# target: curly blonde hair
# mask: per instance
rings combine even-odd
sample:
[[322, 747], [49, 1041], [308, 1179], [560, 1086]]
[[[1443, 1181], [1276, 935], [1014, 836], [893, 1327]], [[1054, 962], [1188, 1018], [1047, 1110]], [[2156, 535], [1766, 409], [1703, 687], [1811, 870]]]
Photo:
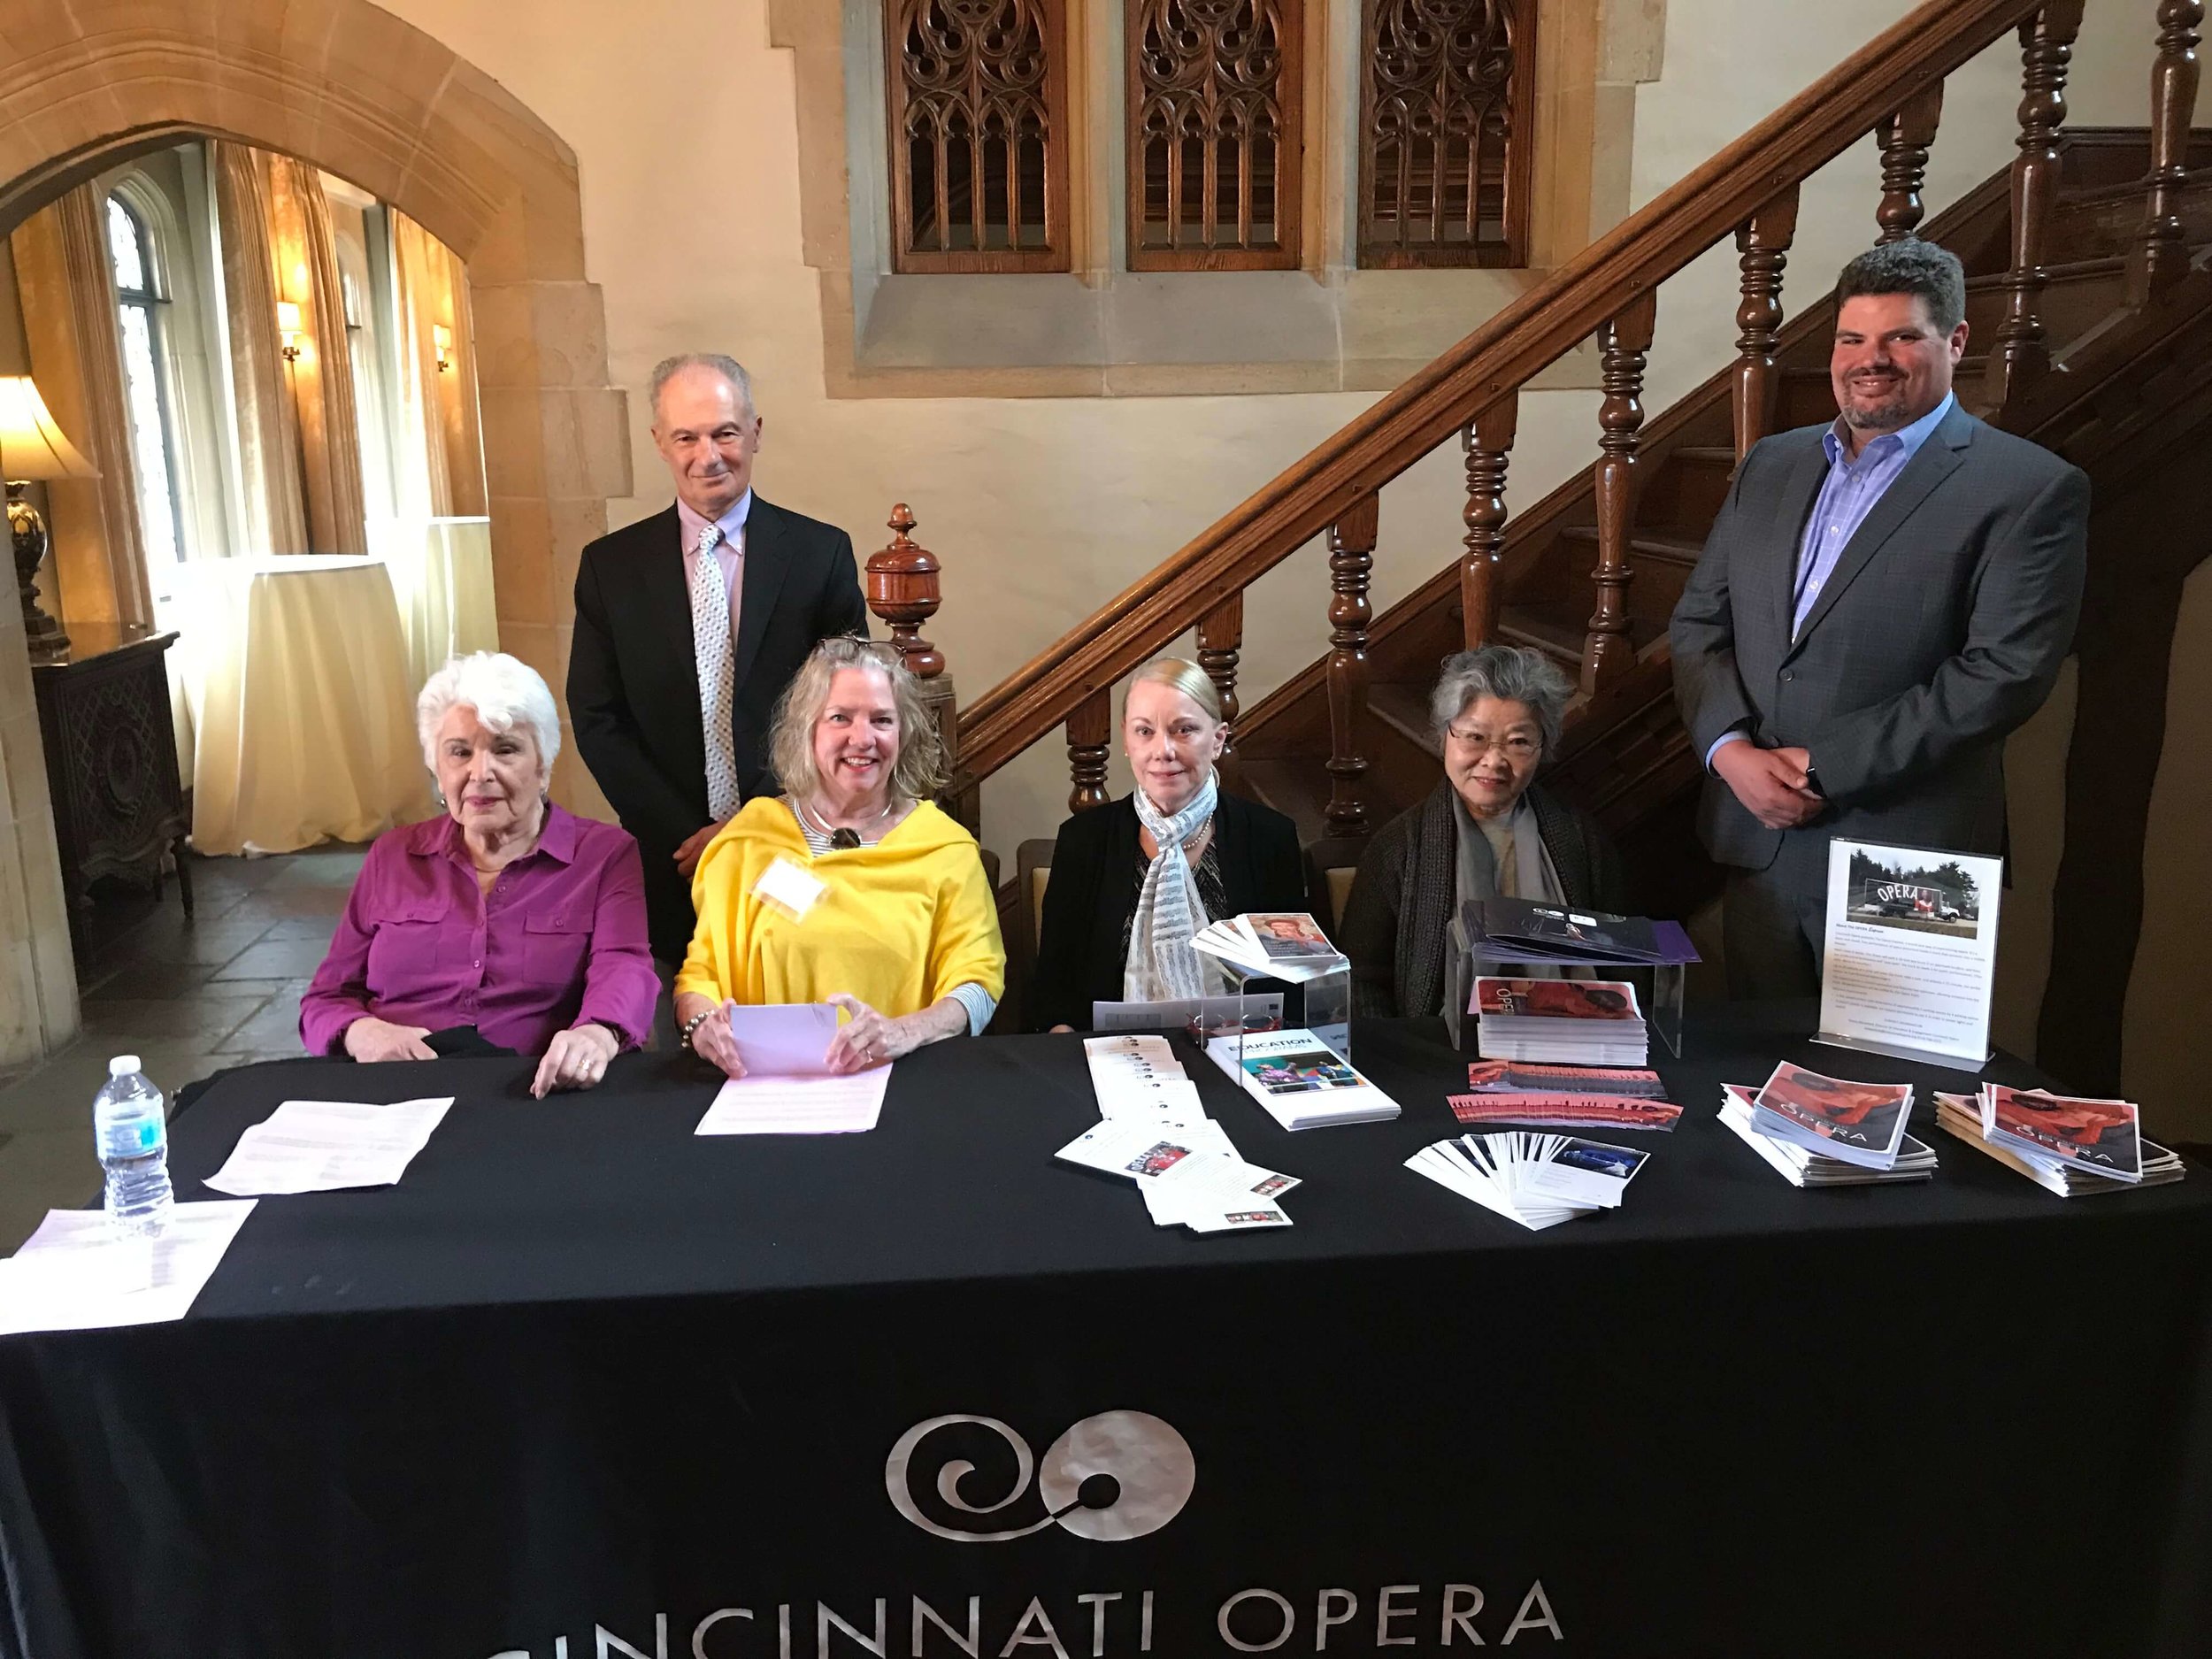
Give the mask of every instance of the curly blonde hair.
[[812, 744], [813, 732], [826, 705], [834, 674], [841, 669], [860, 668], [884, 674], [893, 694], [899, 730], [899, 749], [889, 784], [893, 795], [918, 801], [931, 798], [944, 783], [942, 749], [936, 722], [920, 692], [918, 681], [894, 647], [847, 635], [822, 640], [803, 664], [777, 703], [770, 732], [769, 760], [781, 787], [787, 792], [816, 777]]

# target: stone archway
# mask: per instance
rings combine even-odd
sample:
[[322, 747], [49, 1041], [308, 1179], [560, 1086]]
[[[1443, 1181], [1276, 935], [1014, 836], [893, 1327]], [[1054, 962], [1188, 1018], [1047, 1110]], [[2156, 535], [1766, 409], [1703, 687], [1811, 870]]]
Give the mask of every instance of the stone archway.
[[[0, 234], [71, 187], [132, 151], [205, 134], [290, 153], [362, 186], [424, 225], [465, 262], [476, 332], [481, 417], [501, 645], [539, 669], [558, 694], [565, 678], [572, 575], [582, 545], [605, 530], [605, 502], [632, 491], [626, 399], [608, 384], [603, 297], [585, 277], [578, 169], [569, 147], [493, 80], [434, 39], [365, 0], [234, 0], [153, 9], [139, 0], [0, 0]], [[0, 964], [0, 1064], [35, 1057], [74, 1034], [76, 993], [43, 790], [12, 789], [1, 818], [0, 918], [26, 919], [30, 962]], [[0, 622], [0, 739], [11, 782], [41, 778], [20, 626]], [[564, 799], [596, 795], [566, 745], [556, 789]]]

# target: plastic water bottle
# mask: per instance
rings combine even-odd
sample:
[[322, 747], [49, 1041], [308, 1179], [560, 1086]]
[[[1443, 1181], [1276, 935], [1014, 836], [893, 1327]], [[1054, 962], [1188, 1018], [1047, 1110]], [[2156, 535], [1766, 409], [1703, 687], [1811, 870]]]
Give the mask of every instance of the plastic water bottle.
[[111, 1059], [108, 1079], [95, 1100], [96, 1145], [105, 1173], [105, 1210], [114, 1231], [127, 1235], [153, 1235], [166, 1224], [174, 1201], [166, 1164], [167, 1150], [164, 1095], [141, 1071], [139, 1056], [127, 1054]]

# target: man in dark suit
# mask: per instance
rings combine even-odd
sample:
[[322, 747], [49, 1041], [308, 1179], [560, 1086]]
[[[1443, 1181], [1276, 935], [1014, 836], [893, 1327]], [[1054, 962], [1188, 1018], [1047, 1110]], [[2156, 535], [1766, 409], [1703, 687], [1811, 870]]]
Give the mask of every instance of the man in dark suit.
[[1766, 438], [1747, 455], [1671, 622], [1673, 668], [1680, 714], [1709, 771], [1700, 808], [1701, 833], [1712, 857], [1729, 867], [1723, 932], [1732, 995], [1783, 996], [1816, 994], [1825, 922], [1828, 844], [1834, 836], [1993, 855], [2005, 846], [2002, 741], [2045, 701], [2072, 639], [2084, 585], [2089, 488], [2085, 474], [2044, 449], [1977, 420], [1956, 403], [1951, 380], [1967, 343], [1963, 270], [1947, 250], [1912, 239], [1874, 248], [1844, 268], [1831, 366], [1839, 419]]
[[702, 850], [744, 798], [777, 789], [765, 753], [773, 703], [820, 638], [868, 632], [851, 542], [846, 532], [769, 503], [752, 494], [751, 474], [763, 429], [744, 368], [728, 357], [698, 354], [665, 360], [650, 377], [654, 440], [673, 478], [678, 501], [671, 509], [591, 542], [580, 556], [567, 692], [577, 749], [643, 854], [651, 951], [664, 964], [680, 964], [695, 927], [688, 883]]

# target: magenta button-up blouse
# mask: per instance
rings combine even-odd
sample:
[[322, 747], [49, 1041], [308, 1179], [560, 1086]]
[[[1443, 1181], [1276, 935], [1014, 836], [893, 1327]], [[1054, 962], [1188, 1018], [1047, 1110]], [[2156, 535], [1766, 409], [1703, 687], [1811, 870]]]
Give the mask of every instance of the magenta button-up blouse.
[[640, 854], [633, 837], [618, 826], [580, 818], [549, 803], [537, 848], [501, 872], [488, 896], [481, 893], [457, 823], [446, 816], [387, 832], [369, 849], [327, 954], [302, 1001], [300, 1031], [311, 1054], [341, 1054], [345, 1028], [364, 1015], [432, 1030], [473, 1025], [488, 1042], [541, 1056], [558, 1031], [580, 1023], [603, 1023], [627, 1048], [640, 1045], [649, 1031], [659, 986], [649, 953]]

